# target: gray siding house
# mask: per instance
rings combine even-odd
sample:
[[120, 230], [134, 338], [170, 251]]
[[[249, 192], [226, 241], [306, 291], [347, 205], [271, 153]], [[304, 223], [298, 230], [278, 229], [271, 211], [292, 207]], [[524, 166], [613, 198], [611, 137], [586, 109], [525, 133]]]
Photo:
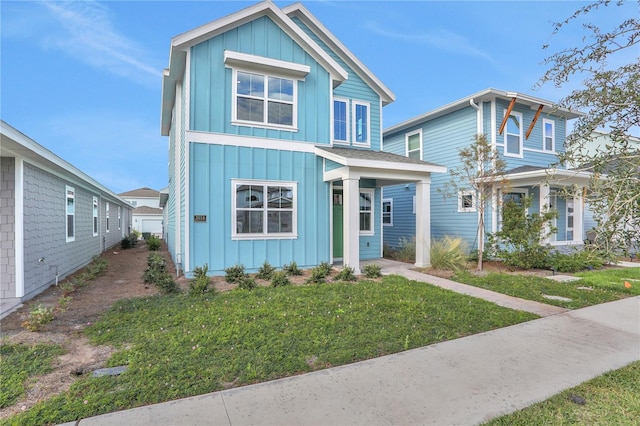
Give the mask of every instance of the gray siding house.
[[0, 317], [4, 317], [23, 302], [30, 299], [50, 286], [89, 263], [94, 256], [119, 243], [123, 237], [128, 235], [131, 225], [132, 206], [114, 193], [81, 171], [3, 121], [0, 122]]

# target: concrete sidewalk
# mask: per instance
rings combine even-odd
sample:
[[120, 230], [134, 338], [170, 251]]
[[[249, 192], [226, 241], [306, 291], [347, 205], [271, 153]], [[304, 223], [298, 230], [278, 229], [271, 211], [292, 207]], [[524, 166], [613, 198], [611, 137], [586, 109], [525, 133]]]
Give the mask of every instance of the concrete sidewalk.
[[398, 424], [473, 425], [522, 408], [604, 373], [640, 359], [640, 296], [546, 317], [521, 324], [366, 361], [269, 382], [98, 416], [67, 424], [92, 425], [247, 425], [385, 425]]

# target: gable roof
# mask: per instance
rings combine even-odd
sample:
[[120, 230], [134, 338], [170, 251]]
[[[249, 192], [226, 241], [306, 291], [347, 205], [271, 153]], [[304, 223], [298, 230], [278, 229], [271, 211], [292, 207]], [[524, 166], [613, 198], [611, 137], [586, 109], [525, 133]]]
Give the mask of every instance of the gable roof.
[[525, 104], [535, 109], [542, 104], [544, 113], [551, 113], [571, 119], [584, 115], [583, 113], [557, 107], [555, 103], [551, 101], [516, 92], [505, 91], [492, 88], [489, 88], [455, 101], [405, 121], [390, 127], [384, 130], [384, 135], [392, 134], [396, 132], [405, 130], [420, 123], [434, 119], [477, 103], [497, 99], [511, 100], [516, 97], [518, 104]]
[[163, 80], [161, 118], [161, 134], [168, 137], [171, 120], [171, 114], [176, 95], [176, 84], [182, 77], [186, 68], [186, 55], [189, 48], [195, 45], [263, 16], [267, 16], [329, 72], [334, 82], [334, 87], [348, 79], [348, 73], [344, 69], [281, 10], [270, 1], [266, 0], [219, 19], [186, 32], [175, 37], [171, 41], [169, 67], [163, 71]]
[[144, 187], [133, 190], [125, 192], [119, 194], [119, 196], [125, 198], [125, 197], [132, 198], [158, 198], [160, 193], [157, 191], [147, 187]]
[[296, 17], [300, 19], [303, 23], [350, 67], [355, 73], [378, 93], [381, 98], [384, 106], [385, 105], [395, 101], [395, 94], [374, 75], [346, 46], [342, 43], [313, 15], [300, 3], [296, 3], [281, 9], [291, 18]]

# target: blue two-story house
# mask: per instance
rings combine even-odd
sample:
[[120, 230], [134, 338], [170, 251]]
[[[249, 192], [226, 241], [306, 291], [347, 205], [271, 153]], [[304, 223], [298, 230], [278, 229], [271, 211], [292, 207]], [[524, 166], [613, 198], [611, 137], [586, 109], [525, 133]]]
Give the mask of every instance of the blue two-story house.
[[164, 71], [161, 119], [161, 134], [169, 137], [169, 179], [165, 233], [170, 252], [178, 268], [189, 274], [194, 268], [208, 263], [210, 274], [223, 274], [225, 268], [241, 263], [250, 271], [255, 271], [266, 261], [277, 267], [294, 261], [303, 268], [340, 259], [359, 273], [361, 260], [379, 258], [382, 254], [382, 187], [393, 184], [410, 184], [417, 188], [418, 222], [412, 232], [428, 243], [419, 250], [417, 265], [429, 264], [429, 212], [431, 172], [445, 172], [445, 167], [382, 151], [382, 107], [394, 100], [394, 94], [300, 3], [280, 9], [267, 0], [172, 38], [169, 68]]
[[[485, 208], [485, 228], [479, 229], [479, 216], [476, 203], [477, 195], [470, 189], [445, 197], [442, 191], [451, 177], [447, 174], [434, 175], [432, 179], [431, 206], [432, 238], [441, 238], [445, 235], [463, 237], [471, 249], [478, 249], [479, 232], [492, 233], [499, 229], [501, 220], [500, 208], [505, 199], [518, 200], [527, 195], [534, 199], [529, 212], [542, 212], [548, 209], [556, 209], [559, 215], [552, 225], [556, 229], [547, 242], [558, 247], [580, 244], [584, 242], [584, 201], [581, 195], [588, 185], [590, 174], [552, 167], [557, 160], [557, 154], [563, 152], [568, 120], [576, 118], [579, 113], [556, 108], [552, 102], [524, 94], [493, 89], [487, 89], [385, 129], [383, 147], [385, 151], [444, 165], [451, 169], [460, 166], [459, 150], [475, 143], [476, 135], [484, 135], [507, 164], [506, 173], [508, 184], [503, 187], [495, 187], [490, 201]], [[384, 187], [383, 200], [385, 212], [384, 243], [396, 249], [401, 238], [410, 238], [416, 222], [418, 209], [413, 201], [414, 189], [412, 185]], [[567, 187], [577, 188], [570, 197], [564, 194]]]

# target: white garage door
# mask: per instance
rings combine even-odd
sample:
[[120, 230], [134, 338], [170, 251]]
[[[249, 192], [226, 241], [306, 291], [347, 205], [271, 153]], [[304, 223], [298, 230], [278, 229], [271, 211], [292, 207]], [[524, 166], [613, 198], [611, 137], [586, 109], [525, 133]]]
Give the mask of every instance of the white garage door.
[[154, 234], [161, 234], [162, 232], [162, 221], [160, 220], [142, 220], [142, 233], [146, 233], [146, 232]]

